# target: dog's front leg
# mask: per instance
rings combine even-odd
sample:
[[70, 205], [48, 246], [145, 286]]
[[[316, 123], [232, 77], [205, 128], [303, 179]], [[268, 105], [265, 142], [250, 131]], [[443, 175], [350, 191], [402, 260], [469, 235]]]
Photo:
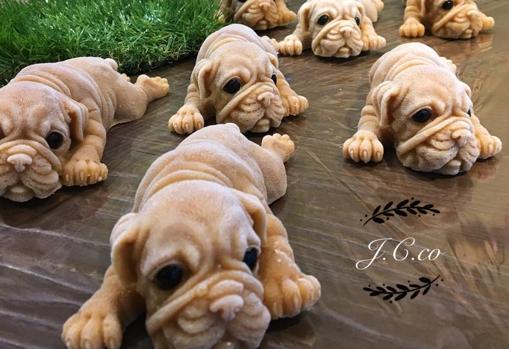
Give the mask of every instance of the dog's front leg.
[[272, 319], [295, 316], [302, 311], [307, 310], [317, 302], [321, 293], [321, 287], [319, 281], [313, 276], [304, 274], [295, 262], [293, 252], [288, 240], [287, 232], [280, 220], [272, 214], [268, 214], [268, 221], [267, 238], [262, 245], [262, 250], [260, 258], [260, 268], [259, 273], [261, 282], [264, 286], [264, 303], [268, 308], [271, 314]]
[[279, 70], [276, 75], [277, 77], [277, 81], [276, 86], [279, 92], [283, 102], [283, 106], [285, 107], [286, 111], [286, 116], [295, 116], [300, 114], [309, 108], [309, 103], [306, 97], [299, 95], [291, 88], [283, 74]]
[[474, 126], [475, 131], [475, 136], [479, 142], [480, 148], [480, 153], [479, 157], [482, 159], [486, 159], [491, 157], [495, 155], [501, 151], [502, 147], [502, 143], [500, 139], [496, 136], [492, 136], [486, 128], [481, 124], [479, 119], [476, 115], [472, 115], [472, 122]]
[[190, 134], [204, 127], [204, 118], [200, 110], [202, 104], [198, 89], [194, 83], [191, 83], [188, 88], [185, 104], [169, 119], [168, 124], [169, 130], [178, 134]]
[[372, 21], [366, 17], [361, 25], [361, 29], [363, 34], [363, 40], [364, 44], [363, 51], [371, 50], [375, 50], [380, 49], [386, 46], [386, 39], [383, 37], [378, 35], [375, 30]]
[[72, 153], [69, 159], [64, 165], [63, 170], [62, 183], [67, 186], [83, 186], [92, 184], [103, 181], [107, 178], [108, 172], [107, 166], [100, 161], [102, 157], [106, 141], [106, 130], [102, 123], [99, 111], [89, 112], [89, 117], [84, 134], [84, 138]]
[[373, 106], [369, 104], [362, 109], [357, 132], [343, 144], [343, 155], [346, 159], [350, 159], [356, 162], [362, 161], [365, 163], [372, 161], [379, 162], [383, 159], [384, 148], [378, 137], [380, 127], [379, 123], [379, 119]]
[[280, 54], [290, 56], [296, 56], [301, 55], [304, 49], [308, 49], [311, 44], [311, 40], [308, 38], [309, 34], [303, 32], [300, 23], [296, 29], [293, 33], [287, 36], [281, 41], [278, 43], [277, 48]]
[[407, 0], [404, 16], [404, 21], [403, 25], [399, 29], [401, 36], [406, 37], [413, 38], [420, 37], [424, 36], [425, 32], [425, 27], [422, 23], [422, 14], [426, 9], [421, 9], [421, 0]]
[[105, 274], [102, 286], [80, 309], [77, 313], [70, 317], [64, 324], [62, 334], [62, 339], [68, 349], [100, 349], [104, 348], [113, 349], [117, 349], [121, 346], [123, 329], [143, 311], [144, 303], [140, 295], [133, 289], [126, 289], [121, 283], [112, 266], [110, 266]]

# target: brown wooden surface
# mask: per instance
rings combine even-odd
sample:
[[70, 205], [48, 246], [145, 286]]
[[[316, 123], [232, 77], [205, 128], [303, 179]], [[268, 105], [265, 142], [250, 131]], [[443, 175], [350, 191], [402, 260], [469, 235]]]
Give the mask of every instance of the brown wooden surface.
[[[287, 195], [272, 206], [286, 225], [297, 259], [303, 270], [318, 276], [323, 288], [322, 299], [312, 311], [293, 319], [273, 323], [262, 345], [266, 348], [509, 348], [509, 267], [506, 257], [509, 247], [509, 102], [507, 82], [509, 78], [509, 2], [505, 0], [483, 0], [480, 8], [497, 19], [494, 31], [469, 41], [447, 41], [427, 36], [421, 39], [458, 64], [460, 75], [472, 88], [477, 113], [487, 128], [502, 139], [506, 149], [494, 159], [476, 164], [470, 173], [452, 178], [420, 174], [404, 169], [389, 149], [383, 162], [377, 165], [360, 166], [343, 160], [338, 146], [353, 133], [368, 89], [368, 69], [383, 52], [375, 52], [349, 60], [320, 59], [309, 53], [297, 58], [281, 58], [281, 66], [294, 88], [309, 99], [311, 106], [305, 115], [285, 121], [278, 131], [290, 134], [297, 144], [296, 156], [288, 163], [289, 186]], [[116, 220], [130, 209], [137, 185], [151, 162], [161, 154], [175, 147], [183, 139], [166, 131], [167, 118], [182, 104], [193, 62], [189, 60], [154, 73], [163, 75], [171, 81], [171, 97], [153, 103], [143, 120], [114, 128], [110, 133], [104, 159], [111, 171], [107, 183], [85, 188], [63, 189], [49, 199], [19, 205], [0, 199], [0, 348], [63, 348], [59, 338], [62, 324], [98, 287], [109, 261], [109, 234]], [[422, 247], [441, 249], [446, 254], [433, 262], [377, 262], [366, 271], [355, 270], [355, 261], [372, 256], [366, 245], [374, 239], [386, 237], [399, 240], [412, 235]], [[411, 217], [393, 217], [387, 223], [362, 225], [361, 219], [378, 205], [411, 197], [433, 204], [443, 212], [435, 216]], [[361, 289], [368, 285], [406, 283], [422, 277], [439, 275], [444, 279], [426, 295], [391, 304], [370, 296]], [[401, 0], [388, 0], [376, 30], [387, 38], [388, 46], [384, 52], [403, 42], [397, 35], [403, 12]], [[123, 348], [151, 348], [141, 319], [126, 330]], [[268, 34], [282, 39], [291, 29], [283, 29]], [[290, 6], [296, 11], [301, 1], [291, 1]], [[256, 141], [261, 137], [249, 136]]]

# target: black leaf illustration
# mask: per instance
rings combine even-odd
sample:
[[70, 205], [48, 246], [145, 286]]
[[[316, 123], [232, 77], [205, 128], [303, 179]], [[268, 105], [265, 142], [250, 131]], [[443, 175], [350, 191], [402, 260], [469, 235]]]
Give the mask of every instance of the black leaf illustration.
[[368, 291], [370, 296], [376, 296], [383, 295], [383, 300], [387, 301], [391, 300], [398, 301], [404, 299], [408, 294], [410, 299], [414, 299], [420, 294], [425, 295], [429, 292], [435, 282], [439, 279], [440, 275], [431, 280], [427, 277], [423, 276], [418, 279], [424, 284], [412, 283], [409, 282], [408, 286], [401, 284], [396, 284], [395, 287], [389, 285], [384, 287], [376, 286], [376, 290], [369, 287], [364, 287], [363, 290]]
[[393, 201], [391, 201], [389, 202], [385, 205], [383, 210], [385, 211], [391, 207], [393, 203]]
[[397, 206], [398, 210], [400, 208], [402, 208], [410, 201], [408, 200], [404, 200], [400, 202]]
[[[414, 215], [420, 214], [425, 215], [431, 212], [436, 213], [440, 213], [439, 209], [434, 208], [434, 204], [427, 204], [420, 207], [421, 202], [420, 200], [416, 200], [412, 199], [404, 199], [395, 206], [393, 201], [391, 201], [382, 206], [383, 205], [378, 205], [373, 211], [370, 217], [365, 220], [363, 224], [364, 225], [371, 221], [372, 221], [378, 224], [383, 224], [389, 219], [383, 217], [392, 217], [396, 215], [403, 217], [409, 216], [409, 214]], [[414, 200], [411, 202], [409, 201]]]

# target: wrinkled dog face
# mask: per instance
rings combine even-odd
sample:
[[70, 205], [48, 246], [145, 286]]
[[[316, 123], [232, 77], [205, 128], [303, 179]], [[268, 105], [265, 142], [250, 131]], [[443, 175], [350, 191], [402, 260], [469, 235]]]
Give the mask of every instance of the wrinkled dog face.
[[[390, 126], [395, 138], [397, 156], [404, 165], [418, 171], [432, 171], [449, 175], [453, 175], [470, 169], [479, 155], [480, 150], [471, 118], [473, 111], [469, 87], [460, 81], [451, 73], [442, 71], [441, 78], [436, 77], [437, 73], [431, 67], [429, 72], [423, 71], [422, 74], [429, 74], [430, 78], [429, 82], [415, 83], [415, 75], [411, 74], [398, 85], [392, 113], [393, 120]], [[441, 81], [439, 84], [432, 81]]]
[[[253, 222], [235, 195], [225, 195], [216, 190], [197, 192], [190, 184], [186, 194], [179, 192], [179, 202], [166, 199], [176, 197], [170, 188], [163, 203], [143, 213], [143, 222], [137, 229], [137, 243], [141, 252], [138, 265], [137, 290], [145, 298], [147, 310], [147, 328], [157, 349], [168, 348], [188, 349], [258, 347], [270, 322], [270, 315], [263, 303], [263, 287], [256, 277], [261, 246], [260, 239], [253, 228]], [[124, 255], [120, 260], [124, 261], [130, 259]]]
[[265, 30], [289, 23], [295, 19], [295, 14], [288, 9], [284, 0], [233, 0], [234, 12], [234, 21], [238, 23], [244, 24], [256, 30]]
[[310, 33], [312, 38], [312, 50], [317, 55], [325, 57], [337, 57], [344, 58], [352, 56], [356, 56], [360, 54], [364, 45], [362, 36], [361, 25], [365, 17], [363, 5], [354, 0], [345, 0], [341, 1], [327, 0], [322, 2], [316, 2], [304, 4], [304, 8], [300, 12], [301, 18], [298, 20], [303, 24], [304, 30]]
[[[476, 3], [471, 0], [428, 0], [430, 3], [429, 8], [427, 9], [430, 20], [431, 30], [434, 35], [445, 38], [458, 39], [468, 39], [477, 36], [484, 27], [490, 27], [493, 25], [489, 19], [479, 11]], [[492, 24], [485, 23], [486, 20]]]
[[40, 198], [48, 197], [61, 187], [59, 173], [62, 167], [62, 159], [71, 147], [71, 135], [73, 127], [81, 128], [84, 121], [78, 121], [84, 114], [79, 105], [66, 97], [64, 99], [54, 91], [41, 85], [36, 87], [23, 83], [17, 83], [16, 86], [7, 86], [0, 90], [0, 195], [14, 201], [23, 202], [35, 197]]
[[244, 133], [249, 130], [261, 132], [265, 132], [271, 127], [278, 127], [286, 112], [277, 86], [278, 62], [276, 56], [271, 55], [254, 44], [243, 42], [234, 42], [219, 49], [210, 57], [199, 62], [195, 68], [193, 75], [202, 98], [209, 100], [209, 104], [216, 116], [216, 121], [220, 123], [235, 122]]

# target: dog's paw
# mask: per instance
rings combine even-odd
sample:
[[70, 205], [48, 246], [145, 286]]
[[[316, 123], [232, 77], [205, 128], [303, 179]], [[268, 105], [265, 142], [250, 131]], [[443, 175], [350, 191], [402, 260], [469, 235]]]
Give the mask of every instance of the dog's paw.
[[482, 159], [486, 159], [491, 157], [499, 153], [502, 149], [502, 142], [498, 137], [487, 134], [483, 135], [477, 136], [480, 144], [480, 153], [479, 157]]
[[63, 170], [62, 181], [63, 185], [68, 186], [84, 186], [94, 184], [106, 180], [108, 175], [108, 169], [106, 165], [100, 162], [88, 160], [71, 159], [68, 163], [66, 163]]
[[367, 50], [377, 50], [382, 48], [386, 46], [386, 40], [384, 37], [374, 34], [376, 35], [364, 35], [363, 39], [364, 43], [364, 49]]
[[282, 95], [283, 105], [286, 111], [286, 115], [291, 116], [295, 116], [300, 114], [309, 108], [309, 103], [306, 97], [295, 94], [294, 92], [287, 95]]
[[411, 38], [415, 38], [424, 36], [425, 32], [425, 26], [416, 19], [414, 18], [408, 18], [400, 28], [399, 31], [401, 36]]
[[343, 155], [346, 159], [350, 159], [356, 162], [363, 161], [365, 164], [371, 161], [380, 162], [383, 157], [384, 149], [382, 144], [373, 132], [365, 131], [358, 131], [355, 135], [346, 141], [343, 145]]
[[278, 47], [279, 53], [283, 55], [293, 56], [302, 54], [303, 48], [302, 42], [294, 35], [288, 35], [283, 41], [279, 42]]
[[178, 134], [190, 134], [204, 127], [204, 119], [199, 110], [195, 106], [191, 105], [185, 105], [180, 108], [178, 112], [169, 119], [168, 126], [169, 130]]
[[119, 349], [122, 339], [122, 326], [118, 317], [114, 312], [108, 312], [108, 307], [102, 307], [90, 305], [85, 305], [82, 309], [67, 320], [64, 325], [61, 337], [63, 341], [68, 349]]
[[280, 156], [284, 162], [288, 160], [293, 154], [295, 150], [295, 145], [288, 135], [281, 135], [277, 133], [276, 134], [265, 136], [262, 140], [261, 146], [265, 149], [270, 150], [274, 152]]
[[272, 319], [276, 319], [284, 317], [291, 317], [296, 315], [303, 311], [311, 308], [318, 300], [321, 294], [321, 287], [319, 282], [315, 277], [301, 273], [290, 276], [286, 276], [280, 279], [276, 278], [268, 280], [264, 283], [264, 303], [270, 311]]
[[155, 77], [150, 77], [146, 75], [140, 75], [137, 80], [136, 84], [140, 86], [147, 94], [151, 100], [160, 98], [168, 95], [169, 91], [169, 84], [167, 78]]
[[493, 28], [495, 24], [495, 21], [493, 17], [489, 17], [487, 16], [483, 18], [483, 30], [488, 30]]

